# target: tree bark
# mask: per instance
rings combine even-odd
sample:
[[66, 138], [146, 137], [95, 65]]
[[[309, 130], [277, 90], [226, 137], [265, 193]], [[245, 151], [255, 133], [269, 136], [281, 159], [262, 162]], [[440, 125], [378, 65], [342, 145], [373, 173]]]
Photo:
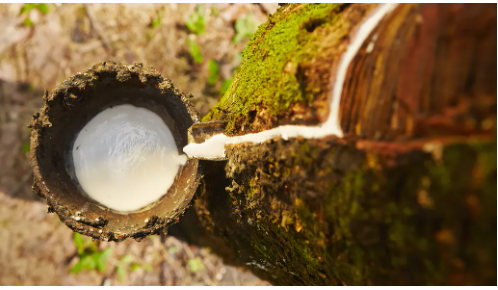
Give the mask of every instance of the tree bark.
[[[257, 275], [278, 285], [319, 285], [496, 284], [496, 99], [496, 5], [462, 4], [401, 4], [384, 17], [364, 41], [348, 68], [340, 105], [340, 121], [345, 137], [273, 139], [260, 144], [246, 144], [226, 146], [226, 161], [202, 161], [204, 176], [194, 202], [195, 213], [208, 234], [223, 242], [232, 253], [230, 258], [251, 268]], [[257, 132], [284, 124], [316, 125], [326, 120], [338, 63], [360, 24], [378, 8], [373, 4], [329, 5], [293, 4], [282, 7], [261, 26], [244, 51], [244, 61], [230, 88], [220, 102], [202, 121], [227, 121], [226, 135], [240, 135]]]

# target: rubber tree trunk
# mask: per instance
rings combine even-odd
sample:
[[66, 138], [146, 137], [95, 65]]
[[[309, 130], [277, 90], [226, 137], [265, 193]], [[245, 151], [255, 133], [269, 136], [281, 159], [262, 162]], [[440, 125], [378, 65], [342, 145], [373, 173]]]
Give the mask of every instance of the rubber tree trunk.
[[[464, 4], [402, 4], [384, 16], [364, 41], [348, 67], [340, 104], [340, 123], [345, 136], [315, 139], [293, 138], [275, 138], [260, 144], [233, 145], [226, 148], [227, 161], [203, 161], [204, 175], [194, 203], [195, 212], [206, 231], [224, 243], [238, 262], [247, 265], [259, 276], [275, 284], [332, 285], [395, 284], [496, 284], [496, 203], [496, 75], [496, 5]], [[378, 10], [377, 4], [325, 5], [284, 5], [261, 26], [243, 53], [244, 61], [231, 86], [220, 102], [202, 121], [228, 121], [226, 133], [230, 135], [253, 133], [285, 124], [316, 125], [326, 120], [337, 67], [361, 23]]]

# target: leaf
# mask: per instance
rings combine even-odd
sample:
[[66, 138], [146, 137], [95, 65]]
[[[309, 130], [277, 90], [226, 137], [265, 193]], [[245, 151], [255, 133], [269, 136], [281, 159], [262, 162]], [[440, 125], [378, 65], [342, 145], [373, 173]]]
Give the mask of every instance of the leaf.
[[251, 37], [256, 30], [258, 26], [258, 24], [253, 18], [251, 14], [248, 14], [246, 17], [240, 18], [236, 20], [235, 25], [236, 34], [233, 39], [233, 43], [239, 43], [243, 38], [247, 37]]
[[146, 36], [147, 41], [151, 41], [153, 37], [153, 34], [149, 31], [147, 31]]
[[132, 262], [133, 261], [133, 257], [130, 255], [126, 255], [122, 257], [120, 261], [120, 262], [122, 265], [126, 265]]
[[82, 263], [82, 269], [92, 270], [96, 268], [96, 264], [94, 258], [93, 259], [92, 255], [85, 255], [85, 256], [81, 258], [80, 262]]
[[211, 15], [215, 17], [218, 17], [220, 14], [220, 10], [218, 8], [214, 7], [211, 9]]
[[210, 85], [214, 85], [218, 79], [219, 75], [219, 67], [216, 61], [212, 59], [210, 59], [208, 65], [208, 74], [209, 72], [208, 82]]
[[202, 9], [202, 7], [201, 6], [197, 6], [195, 12], [190, 15], [186, 23], [187, 28], [192, 32], [196, 34], [200, 34], [205, 32], [205, 22], [204, 18], [201, 13]]
[[28, 27], [33, 25], [34, 24], [32, 20], [30, 18], [26, 18], [23, 23], [24, 26], [28, 26]]
[[161, 19], [159, 16], [151, 22], [151, 27], [153, 28], [158, 27], [161, 23]]
[[201, 261], [200, 258], [193, 258], [195, 259], [190, 259], [188, 260], [188, 264], [192, 273], [194, 273], [198, 271], [200, 271], [204, 269], [204, 266]]
[[228, 89], [231, 83], [233, 78], [231, 78], [229, 79], [224, 81], [221, 87], [220, 93], [222, 94], [220, 95], [224, 95]]
[[46, 14], [49, 12], [49, 8], [47, 4], [43, 3], [41, 3], [37, 5], [37, 8], [41, 13]]
[[148, 264], [143, 264], [145, 265], [142, 265], [143, 270], [147, 272], [151, 272], [152, 270], [152, 266]]
[[84, 250], [84, 242], [82, 236], [78, 233], [74, 233], [73, 235], [73, 239], [77, 249], [79, 257], [80, 256], [83, 254]]
[[82, 261], [80, 259], [71, 269], [71, 273], [77, 274], [78, 273], [83, 269]]
[[131, 271], [132, 271], [134, 272], [139, 270], [140, 269], [141, 269], [140, 265], [136, 263], [132, 263], [132, 265], [130, 267]]
[[124, 267], [123, 266], [119, 266], [116, 268], [116, 272], [119, 277], [119, 278], [122, 283], [126, 274], [126, 271]]
[[105, 272], [106, 266], [106, 260], [108, 256], [112, 253], [112, 248], [107, 248], [100, 252], [96, 252], [92, 255], [96, 265], [97, 269], [101, 272]]
[[27, 13], [33, 9], [37, 7], [38, 6], [34, 3], [28, 3], [26, 4], [25, 4], [21, 7], [20, 14], [21, 15], [25, 13]]
[[178, 247], [174, 246], [170, 246], [172, 247], [169, 247], [168, 252], [171, 254], [175, 254], [179, 252], [179, 251]]
[[187, 44], [189, 48], [189, 52], [193, 59], [195, 63], [199, 64], [203, 62], [203, 58], [200, 48], [194, 40], [188, 39]]

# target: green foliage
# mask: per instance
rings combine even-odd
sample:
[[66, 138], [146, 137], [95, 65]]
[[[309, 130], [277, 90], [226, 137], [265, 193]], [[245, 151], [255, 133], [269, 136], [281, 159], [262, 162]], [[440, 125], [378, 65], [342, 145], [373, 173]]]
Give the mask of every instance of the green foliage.
[[208, 78], [208, 82], [210, 85], [214, 85], [218, 79], [219, 77], [219, 67], [216, 61], [212, 59], [210, 59], [208, 63], [208, 71], [209, 75]]
[[101, 272], [105, 272], [106, 266], [106, 260], [108, 256], [112, 253], [112, 248], [107, 248], [103, 250], [102, 251], [93, 253], [92, 257], [96, 263], [97, 269]]
[[204, 266], [201, 261], [199, 257], [196, 258], [188, 260], [188, 265], [192, 273], [195, 273], [199, 271], [204, 270]]
[[130, 270], [134, 272], [139, 270], [143, 268], [141, 267], [140, 266], [140, 265], [136, 263], [132, 263], [130, 267]]
[[200, 48], [195, 41], [196, 40], [189, 39], [188, 38], [187, 43], [189, 50], [189, 52], [193, 59], [195, 63], [199, 64], [203, 62], [203, 57]]
[[150, 25], [153, 28], [160, 26], [161, 22], [161, 17], [159, 15], [154, 19], [153, 19]]
[[73, 239], [76, 247], [77, 249], [78, 255], [82, 255], [85, 249], [84, 241], [83, 240], [82, 236], [78, 233], [74, 233], [73, 235]]
[[151, 272], [152, 270], [152, 266], [148, 264], [143, 264], [141, 265], [137, 263], [132, 263], [130, 267], [130, 270], [134, 272], [139, 270], [143, 270], [147, 272]]
[[225, 93], [228, 89], [233, 79], [233, 77], [224, 81], [221, 87], [220, 94], [222, 95], [226, 94]]
[[146, 36], [147, 41], [151, 41], [153, 37], [153, 33], [151, 31], [147, 31], [145, 36]]
[[214, 7], [211, 9], [211, 15], [215, 17], [218, 17], [220, 14], [220, 10], [218, 8]]
[[[39, 12], [43, 14], [47, 14], [49, 12], [49, 8], [47, 4], [43, 3], [37, 3], [39, 4], [33, 3], [27, 3], [22, 6], [20, 11], [20, 15], [29, 13], [31, 10], [35, 9], [39, 11]], [[23, 25], [28, 27], [33, 25], [34, 24], [32, 20], [28, 17], [23, 21]]]
[[175, 254], [179, 252], [179, 251], [178, 247], [174, 246], [168, 248], [168, 252], [171, 254]]
[[128, 255], [124, 255], [119, 261], [119, 263], [117, 267], [116, 268], [116, 272], [121, 282], [123, 281], [126, 274], [126, 269], [132, 261], [133, 260], [132, 256]]
[[258, 26], [258, 22], [253, 18], [251, 14], [249, 14], [244, 17], [236, 20], [235, 25], [236, 34], [233, 39], [234, 44], [235, 43], [239, 43], [241, 40], [245, 38], [249, 38], [253, 35], [256, 30]]
[[48, 5], [44, 3], [39, 3], [41, 4], [38, 4], [36, 8], [42, 13], [45, 14], [47, 14], [49, 11]]
[[27, 13], [35, 8], [37, 4], [33, 3], [28, 3], [24, 4], [21, 8], [20, 13], [21, 15]]
[[193, 33], [197, 34], [201, 34], [205, 32], [205, 20], [201, 13], [202, 11], [202, 7], [198, 5], [195, 12], [190, 15], [186, 23], [187, 28]]
[[82, 237], [79, 233], [74, 233], [73, 238], [79, 257], [79, 261], [72, 267], [71, 272], [75, 274], [79, 273], [83, 270], [97, 270], [100, 272], [105, 272], [106, 268], [106, 262], [107, 258], [112, 252], [112, 248], [107, 248], [101, 251], [98, 251], [96, 243]]
[[40, 12], [44, 14], [46, 14], [49, 12], [49, 8], [47, 4], [43, 3], [36, 4], [34, 3], [27, 3], [22, 6], [20, 11], [20, 15], [27, 13], [34, 9], [36, 9]]
[[34, 24], [32, 20], [30, 18], [26, 18], [23, 22], [24, 27], [25, 26], [29, 26], [28, 27], [33, 25]]
[[118, 275], [120, 282], [124, 282], [123, 281], [126, 275], [126, 271], [129, 270], [133, 271], [133, 272], [141, 270], [148, 272], [152, 271], [152, 266], [148, 264], [142, 264], [142, 265], [135, 262], [133, 262], [133, 257], [130, 255], [126, 255], [121, 258], [116, 266], [116, 274]]

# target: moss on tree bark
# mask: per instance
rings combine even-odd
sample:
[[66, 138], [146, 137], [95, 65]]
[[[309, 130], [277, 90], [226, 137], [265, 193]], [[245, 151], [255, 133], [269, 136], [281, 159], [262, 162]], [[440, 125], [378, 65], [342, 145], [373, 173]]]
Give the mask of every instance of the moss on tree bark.
[[[420, 5], [408, 4], [399, 6], [382, 20], [363, 45], [348, 70], [341, 106], [341, 123], [346, 133], [344, 138], [329, 137], [321, 139], [278, 138], [259, 144], [232, 145], [226, 149], [227, 161], [202, 161], [205, 174], [194, 203], [194, 209], [204, 228], [231, 249], [232, 259], [251, 268], [257, 275], [278, 285], [451, 284], [496, 284], [496, 86], [496, 5]], [[375, 9], [375, 5], [306, 5], [285, 5], [260, 28], [243, 53], [245, 60], [226, 95], [204, 120], [228, 121], [226, 134], [237, 135], [259, 131], [284, 124], [314, 125], [327, 118], [329, 97], [337, 63], [348, 42], [348, 37], [365, 17]], [[374, 48], [369, 46], [374, 37]]]

